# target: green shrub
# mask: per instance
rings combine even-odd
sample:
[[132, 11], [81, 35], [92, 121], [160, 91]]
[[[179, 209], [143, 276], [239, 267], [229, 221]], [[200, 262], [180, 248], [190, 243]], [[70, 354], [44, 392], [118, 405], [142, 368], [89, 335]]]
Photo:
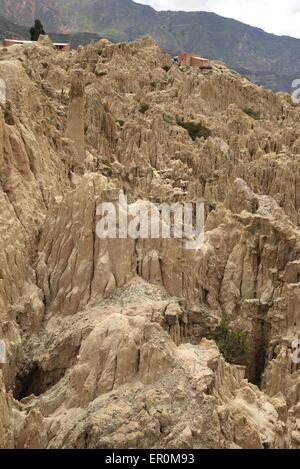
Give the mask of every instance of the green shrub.
[[96, 70], [95, 73], [97, 77], [102, 77], [107, 75], [107, 72], [103, 70]]
[[240, 329], [234, 330], [229, 329], [229, 321], [226, 315], [224, 315], [221, 322], [220, 326], [216, 330], [212, 336], [217, 344], [220, 351], [227, 363], [245, 365], [248, 357], [249, 351], [247, 339], [247, 332]]
[[259, 120], [261, 117], [261, 115], [259, 111], [256, 111], [250, 108], [244, 108], [243, 111], [245, 113], [250, 117], [256, 120]]
[[163, 113], [163, 120], [167, 123], [171, 125], [174, 124], [173, 116], [170, 114], [165, 113], [164, 115]]
[[148, 111], [150, 106], [148, 105], [150, 104], [145, 103], [141, 103], [139, 108], [139, 112], [143, 114], [147, 112]]
[[194, 141], [198, 138], [204, 137], [204, 139], [207, 139], [211, 134], [211, 130], [200, 123], [189, 121], [191, 122], [186, 122], [180, 119], [177, 119], [177, 124], [183, 128], [188, 131], [190, 138]]

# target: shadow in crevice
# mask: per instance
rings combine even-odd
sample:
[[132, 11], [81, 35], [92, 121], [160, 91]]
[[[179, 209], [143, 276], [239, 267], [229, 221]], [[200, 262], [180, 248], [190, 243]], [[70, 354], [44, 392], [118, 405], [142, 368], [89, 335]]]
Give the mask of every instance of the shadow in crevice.
[[261, 388], [262, 382], [262, 376], [267, 364], [267, 358], [270, 336], [270, 323], [262, 316], [266, 316], [266, 312], [262, 311], [256, 319], [254, 323], [253, 338], [253, 344], [249, 358], [247, 369], [247, 377], [249, 381]]
[[16, 378], [14, 390], [14, 395], [15, 399], [20, 400], [31, 395], [39, 396], [45, 393], [49, 389], [53, 386], [65, 375], [66, 369], [56, 369], [49, 371], [44, 371], [38, 363], [34, 362], [29, 364], [23, 365], [17, 375]]

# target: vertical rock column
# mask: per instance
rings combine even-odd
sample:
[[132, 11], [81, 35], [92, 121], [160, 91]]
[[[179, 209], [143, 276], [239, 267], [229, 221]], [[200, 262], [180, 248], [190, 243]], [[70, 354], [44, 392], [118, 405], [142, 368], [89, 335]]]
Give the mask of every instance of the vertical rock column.
[[70, 95], [69, 96], [69, 106], [65, 136], [75, 142], [76, 154], [74, 155], [73, 166], [78, 167], [82, 167], [85, 159], [85, 146], [84, 125], [85, 107], [84, 84], [83, 69], [77, 69], [72, 72]]

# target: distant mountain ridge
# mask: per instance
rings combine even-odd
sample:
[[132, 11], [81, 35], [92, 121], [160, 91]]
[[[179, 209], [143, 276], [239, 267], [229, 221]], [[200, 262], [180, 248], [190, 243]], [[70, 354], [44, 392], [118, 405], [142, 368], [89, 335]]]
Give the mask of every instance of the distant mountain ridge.
[[12, 37], [10, 38], [17, 39], [28, 38], [29, 34], [28, 32], [28, 28], [21, 26], [20, 26], [5, 18], [1, 16], [0, 17], [0, 40], [1, 40], [7, 37]]
[[[19, 39], [30, 40], [29, 28], [25, 26], [21, 26], [7, 19], [0, 15], [0, 40], [7, 38], [15, 39]], [[101, 37], [100, 35], [93, 33], [72, 33], [68, 34], [56, 33], [50, 33], [51, 39], [55, 42], [67, 42], [71, 43], [72, 47], [76, 48], [81, 44], [86, 44], [90, 42], [99, 40]]]
[[167, 51], [174, 53], [185, 51], [190, 52], [197, 52], [212, 59], [222, 60], [258, 84], [271, 88], [276, 91], [280, 90], [290, 92], [292, 81], [296, 78], [300, 78], [300, 39], [276, 36], [235, 20], [224, 18], [213, 13], [197, 12], [156, 11], [151, 7], [135, 3], [131, 0], [0, 0], [0, 14], [19, 24], [31, 24], [35, 17], [39, 17], [48, 31], [53, 31], [57, 33], [76, 33], [85, 31], [118, 41], [134, 40], [149, 33]]

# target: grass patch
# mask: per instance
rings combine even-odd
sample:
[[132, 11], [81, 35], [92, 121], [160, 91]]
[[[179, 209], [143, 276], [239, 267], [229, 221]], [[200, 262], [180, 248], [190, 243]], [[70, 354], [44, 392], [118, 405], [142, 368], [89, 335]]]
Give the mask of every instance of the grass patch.
[[190, 138], [194, 141], [198, 138], [202, 138], [207, 139], [211, 134], [211, 130], [200, 123], [194, 122], [192, 121], [186, 122], [180, 119], [177, 119], [177, 124], [183, 128], [188, 131]]
[[107, 75], [107, 72], [102, 70], [97, 70], [96, 69], [95, 74], [97, 77], [102, 77]]
[[220, 351], [224, 357], [227, 362], [231, 364], [236, 364], [245, 365], [246, 363], [249, 352], [247, 337], [248, 336], [247, 332], [240, 329], [236, 330], [231, 330], [229, 327], [229, 321], [226, 315], [224, 315], [220, 325], [213, 334], [212, 339], [214, 339], [217, 344]]
[[139, 108], [139, 112], [143, 114], [144, 114], [148, 111], [150, 107], [149, 104], [145, 103], [141, 103]]
[[250, 108], [245, 108], [244, 107], [243, 112], [246, 114], [250, 117], [256, 120], [259, 120], [261, 117], [261, 113], [258, 111], [256, 111]]

